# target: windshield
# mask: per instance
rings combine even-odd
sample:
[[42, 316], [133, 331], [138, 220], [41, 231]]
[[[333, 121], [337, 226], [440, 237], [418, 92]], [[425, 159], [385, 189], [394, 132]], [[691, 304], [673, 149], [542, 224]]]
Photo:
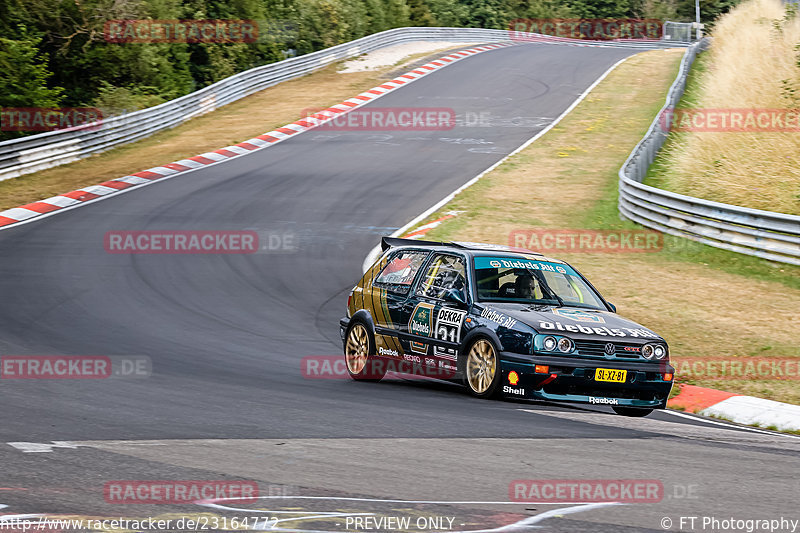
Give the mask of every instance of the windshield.
[[484, 257], [474, 257], [475, 275], [478, 299], [482, 301], [519, 302], [547, 305], [584, 307], [605, 310], [606, 308], [599, 296], [569, 265], [530, 259], [521, 259], [509, 257]]

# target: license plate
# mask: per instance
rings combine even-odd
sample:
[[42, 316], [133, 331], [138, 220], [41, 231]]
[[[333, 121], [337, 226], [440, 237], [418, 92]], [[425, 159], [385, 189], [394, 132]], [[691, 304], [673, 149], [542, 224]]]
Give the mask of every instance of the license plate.
[[627, 371], [625, 370], [606, 369], [598, 368], [595, 374], [595, 381], [612, 382], [620, 383], [624, 383], [626, 380]]

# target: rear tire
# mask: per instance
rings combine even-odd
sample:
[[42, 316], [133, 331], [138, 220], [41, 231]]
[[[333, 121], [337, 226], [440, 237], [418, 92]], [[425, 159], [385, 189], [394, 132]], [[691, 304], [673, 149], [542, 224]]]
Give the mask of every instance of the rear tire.
[[351, 378], [360, 381], [380, 381], [384, 376], [386, 372], [385, 364], [375, 354], [375, 343], [366, 325], [360, 321], [354, 321], [348, 328], [344, 352], [346, 367]]
[[491, 341], [485, 338], [479, 338], [472, 343], [467, 351], [465, 361], [465, 375], [464, 380], [467, 387], [472, 395], [481, 398], [490, 398], [498, 392], [501, 375], [498, 352]]
[[612, 409], [619, 415], [631, 417], [643, 417], [647, 416], [653, 412], [653, 408], [640, 408], [632, 407], [616, 406], [612, 406]]

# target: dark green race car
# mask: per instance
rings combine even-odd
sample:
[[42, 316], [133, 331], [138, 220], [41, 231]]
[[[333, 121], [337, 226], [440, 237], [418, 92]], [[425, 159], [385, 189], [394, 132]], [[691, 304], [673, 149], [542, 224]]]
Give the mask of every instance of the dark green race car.
[[463, 382], [476, 397], [500, 396], [609, 405], [619, 414], [639, 417], [666, 406], [674, 375], [666, 341], [649, 329], [617, 315], [615, 310], [582, 275], [567, 263], [530, 251], [479, 243], [444, 243], [388, 238], [382, 240], [383, 255], [365, 274], [349, 295], [347, 317], [339, 321], [348, 372], [356, 380], [380, 380], [389, 370]]

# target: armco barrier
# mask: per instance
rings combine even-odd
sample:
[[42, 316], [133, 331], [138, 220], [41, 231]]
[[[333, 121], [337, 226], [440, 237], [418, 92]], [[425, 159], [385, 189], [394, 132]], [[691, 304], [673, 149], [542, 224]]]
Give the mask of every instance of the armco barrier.
[[800, 216], [791, 215], [730, 205], [678, 194], [642, 184], [644, 178], [658, 151], [664, 143], [668, 134], [661, 125], [660, 118], [663, 113], [676, 107], [684, 92], [688, 73], [695, 58], [703, 43], [695, 43], [687, 49], [680, 66], [679, 74], [669, 91], [664, 106], [652, 123], [644, 138], [639, 142], [619, 171], [619, 210], [622, 216], [647, 227], [669, 234], [680, 236], [709, 245], [778, 262], [800, 265]]
[[[309, 54], [258, 67], [236, 74], [190, 94], [147, 109], [105, 119], [100, 127], [94, 126], [81, 129], [51, 131], [0, 143], [0, 181], [74, 161], [179, 125], [187, 120], [215, 109], [278, 83], [301, 76], [340, 60], [357, 56], [384, 47], [413, 41], [498, 42], [511, 40], [507, 30], [446, 28], [417, 28], [392, 29]], [[651, 48], [681, 46], [681, 43], [652, 41], [631, 42], [619, 41], [581, 41], [571, 42], [583, 46], [609, 46], [647, 49]], [[536, 34], [525, 34], [530, 41], [541, 42], [570, 41]]]

